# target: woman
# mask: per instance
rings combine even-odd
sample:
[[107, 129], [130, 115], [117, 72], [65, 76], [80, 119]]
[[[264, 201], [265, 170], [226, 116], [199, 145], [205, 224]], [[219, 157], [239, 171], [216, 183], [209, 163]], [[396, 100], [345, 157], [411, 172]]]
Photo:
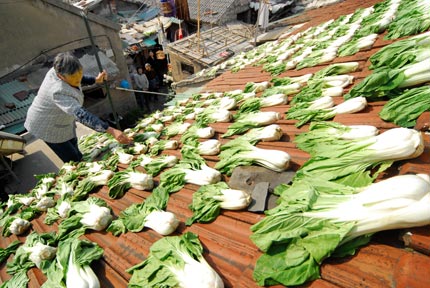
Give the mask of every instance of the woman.
[[81, 89], [81, 84], [87, 84], [102, 83], [106, 78], [106, 72], [99, 73], [98, 77], [83, 76], [83, 69], [81, 64], [77, 58], [69, 53], [60, 53], [55, 57], [53, 66], [47, 73], [39, 89], [38, 93], [28, 111], [24, 126], [29, 133], [42, 140], [56, 153], [63, 162], [75, 161], [77, 162], [82, 159], [82, 153], [79, 151], [76, 133], [76, 125], [75, 121], [78, 121], [86, 126], [91, 128], [98, 132], [106, 132], [110, 134], [118, 141], [123, 144], [127, 144], [132, 141], [121, 131], [108, 126], [109, 124], [83, 108], [84, 95]]
[[[149, 82], [146, 75], [145, 75], [142, 67], [137, 68], [137, 72], [134, 76], [135, 85], [137, 90], [144, 91], [148, 91], [149, 87]], [[145, 100], [145, 93], [143, 92], [138, 92], [136, 93], [137, 99], [137, 101], [141, 109], [142, 108], [143, 110], [144, 106], [145, 106], [148, 111], [150, 111], [149, 103], [148, 102], [146, 98]]]

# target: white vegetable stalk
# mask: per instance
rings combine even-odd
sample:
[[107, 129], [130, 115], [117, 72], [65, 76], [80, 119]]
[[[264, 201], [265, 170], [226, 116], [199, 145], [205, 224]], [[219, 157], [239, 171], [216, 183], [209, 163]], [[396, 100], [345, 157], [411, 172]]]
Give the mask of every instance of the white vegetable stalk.
[[227, 97], [223, 97], [221, 98], [220, 98], [218, 103], [215, 105], [220, 109], [231, 110], [235, 108], [237, 104], [237, 101], [233, 98]]
[[220, 196], [213, 196], [214, 199], [220, 201], [220, 206], [222, 209], [231, 210], [240, 210], [245, 208], [248, 207], [252, 200], [251, 196], [246, 192], [241, 190], [231, 189], [223, 189], [220, 192], [224, 195]]
[[141, 130], [139, 129], [143, 129], [145, 128], [149, 125], [155, 122], [155, 119], [153, 117], [149, 117], [145, 118], [136, 124], [135, 128]]
[[182, 253], [182, 259], [186, 262], [183, 269], [176, 269], [171, 266], [169, 267], [175, 275], [179, 283], [179, 288], [223, 288], [224, 286], [221, 278], [216, 272], [206, 261], [204, 257], [200, 257], [198, 261], [191, 257], [186, 253]]
[[60, 182], [62, 183], [57, 183], [57, 187], [59, 186], [60, 189], [57, 190], [57, 193], [61, 196], [68, 194], [66, 195], [73, 195], [74, 189], [74, 184], [65, 182], [65, 181]]
[[[35, 197], [29, 196], [23, 196], [21, 197], [16, 197], [15, 199], [20, 203], [26, 206], [30, 206], [36, 199]], [[13, 197], [9, 197], [9, 199], [7, 205], [9, 208], [13, 203], [14, 202], [11, 198]], [[9, 202], [10, 201], [12, 202]]]
[[299, 92], [302, 86], [302, 84], [298, 83], [291, 83], [287, 85], [282, 85], [273, 87], [273, 89], [275, 89], [286, 95], [290, 95], [295, 94]]
[[100, 288], [100, 284], [98, 279], [94, 272], [89, 265], [80, 266], [73, 261], [74, 255], [74, 251], [71, 251], [69, 258], [67, 271], [66, 278], [66, 288]]
[[226, 123], [231, 121], [232, 117], [232, 115], [230, 111], [225, 109], [217, 109], [216, 111], [210, 114], [210, 118], [214, 120], [212, 121]]
[[137, 155], [142, 154], [147, 152], [148, 148], [145, 144], [137, 142], [135, 143], [134, 144], [132, 148], [133, 153]]
[[270, 82], [266, 81], [262, 81], [264, 82], [255, 83], [251, 83], [253, 84], [251, 91], [248, 92], [252, 92], [256, 93], [261, 92], [265, 90], [270, 87]]
[[359, 39], [357, 43], [357, 48], [361, 49], [359, 50], [366, 49], [370, 49], [376, 40], [379, 34], [374, 33], [366, 36]]
[[338, 197], [350, 199], [337, 204], [334, 200], [334, 207], [326, 211], [318, 212], [307, 212], [303, 215], [320, 218], [332, 219], [336, 222], [354, 221], [356, 224], [343, 241], [343, 243], [359, 236], [385, 230], [405, 228], [419, 226], [424, 226], [430, 224], [430, 209], [428, 209], [430, 202], [430, 176], [421, 174], [415, 175], [410, 174], [397, 176], [372, 184], [361, 192], [351, 195], [343, 195]]
[[152, 115], [153, 118], [157, 120], [161, 118], [163, 115], [163, 113], [162, 112], [157, 110], [158, 111], [155, 111]]
[[303, 76], [291, 77], [290, 80], [294, 83], [298, 83], [302, 86], [306, 85], [308, 81], [312, 76], [314, 74], [310, 73], [307, 73], [309, 74], [301, 75]]
[[[206, 107], [212, 105], [214, 101], [218, 100], [216, 99], [208, 99], [203, 101], [203, 106]], [[197, 100], [197, 103], [201, 101], [200, 99], [198, 102]]]
[[58, 213], [60, 217], [64, 219], [68, 217], [68, 212], [70, 211], [71, 207], [70, 203], [66, 201], [62, 201], [60, 205], [59, 205], [57, 209], [57, 213]]
[[48, 208], [54, 207], [56, 203], [55, 202], [51, 197], [49, 197], [43, 196], [38, 202], [35, 207], [36, 208], [41, 211], [47, 211]]
[[62, 170], [66, 173], [69, 173], [75, 170], [76, 170], [76, 166], [69, 163], [64, 163], [60, 170]]
[[209, 126], [204, 128], [198, 128], [196, 131], [196, 135], [199, 137], [197, 138], [202, 138], [207, 139], [213, 137], [215, 134], [215, 129]]
[[128, 128], [123, 131], [123, 132], [127, 137], [132, 138], [137, 134], [137, 132], [132, 130], [131, 128]]
[[204, 93], [200, 93], [200, 99], [207, 99], [208, 97], [212, 97], [217, 98], [221, 97], [223, 93], [219, 92], [202, 92]]
[[238, 100], [239, 103], [247, 99], [251, 98], [256, 97], [256, 93], [254, 92], [248, 92], [246, 93], [242, 93], [241, 96], [242, 96], [240, 100], [239, 102]]
[[139, 165], [143, 167], [144, 166], [147, 164], [148, 164], [154, 160], [156, 158], [151, 157], [147, 155], [141, 155], [139, 158], [140, 161]]
[[151, 175], [139, 172], [129, 172], [128, 174], [129, 176], [128, 181], [130, 184], [132, 188], [143, 191], [144, 190], [150, 190], [152, 189], [154, 185], [153, 178]]
[[195, 106], [194, 111], [196, 114], [197, 115], [204, 112], [206, 108], [202, 107], [196, 107]]
[[[430, 58], [417, 63], [412, 64], [405, 66], [405, 68], [403, 72], [406, 79], [408, 79], [421, 74], [422, 73], [426, 73], [430, 71]], [[400, 88], [409, 86], [411, 85], [405, 85], [404, 81], [403, 83], [399, 85]]]
[[118, 155], [118, 162], [122, 164], [127, 165], [131, 163], [133, 159], [134, 156], [130, 154], [126, 153], [121, 149], [117, 149], [113, 152]]
[[185, 115], [185, 119], [190, 120], [194, 120], [196, 116], [196, 113], [195, 112], [191, 112], [191, 113]]
[[170, 122], [174, 121], [175, 117], [172, 115], [166, 115], [162, 117], [159, 120], [164, 123], [166, 122]]
[[327, 86], [332, 87], [340, 87], [344, 88], [349, 85], [353, 83], [354, 76], [350, 75], [333, 75], [331, 76], [327, 76], [321, 79], [325, 82], [326, 87]]
[[48, 245], [42, 244], [41, 242], [37, 242], [34, 246], [30, 247], [26, 247], [25, 250], [26, 251], [30, 253], [29, 258], [37, 267], [38, 268], [40, 268], [40, 265], [43, 260], [49, 260], [53, 259], [56, 255], [57, 248], [56, 247], [52, 247]]
[[230, 96], [228, 97], [235, 96], [236, 96], [243, 93], [243, 90], [241, 89], [236, 89], [234, 90], [228, 91], [224, 93], [224, 96]]
[[243, 158], [254, 160], [256, 163], [273, 171], [282, 172], [286, 170], [289, 166], [291, 158], [289, 154], [285, 152], [280, 150], [276, 150], [264, 149], [253, 146], [253, 151], [245, 152], [241, 154]]
[[89, 180], [95, 184], [97, 186], [102, 186], [107, 185], [108, 180], [114, 175], [114, 172], [110, 170], [103, 170], [101, 171], [96, 173], [96, 174], [89, 176]]
[[393, 128], [382, 133], [369, 140], [374, 142], [373, 144], [367, 148], [376, 151], [368, 156], [370, 161], [371, 159], [383, 160], [395, 159], [397, 160], [414, 158], [422, 154], [424, 147], [423, 137], [420, 132], [413, 129], [403, 128]]
[[97, 162], [87, 162], [89, 163], [85, 163], [85, 167], [87, 168], [87, 172], [90, 173], [96, 173], [104, 169], [103, 165]]
[[260, 102], [261, 107], [269, 107], [279, 105], [284, 105], [288, 103], [288, 96], [285, 94], [283, 94], [279, 93], [281, 94], [276, 94], [266, 97], [259, 98], [261, 99]]
[[302, 48], [303, 48], [303, 45], [301, 44], [299, 45], [295, 45], [291, 48], [285, 51], [285, 52], [281, 54], [277, 57], [277, 61], [284, 61], [291, 57], [292, 55]]
[[170, 140], [166, 142], [163, 148], [165, 149], [163, 150], [174, 150], [178, 148], [179, 144], [177, 140]]
[[272, 124], [267, 126], [256, 128], [250, 129], [249, 131], [244, 134], [244, 137], [250, 141], [264, 141], [262, 142], [276, 141], [280, 140], [283, 134], [283, 132], [280, 126], [276, 124]]
[[375, 136], [378, 134], [378, 130], [375, 126], [367, 125], [351, 125], [347, 127], [351, 129], [350, 130], [346, 132], [342, 132], [339, 136], [339, 130], [334, 128], [328, 130], [327, 133], [331, 135], [334, 135], [342, 139], [348, 140], [357, 139]]
[[158, 132], [158, 133], [162, 131], [164, 129], [164, 125], [160, 123], [156, 124], [151, 124], [149, 127], [156, 132]]
[[147, 145], [152, 146], [159, 141], [156, 137], [151, 136], [151, 137], [148, 138], [145, 142]]
[[219, 140], [213, 139], [208, 140], [203, 142], [200, 142], [197, 148], [199, 154], [201, 155], [205, 155], [209, 156], [211, 155], [215, 155], [219, 154], [221, 144]]
[[323, 51], [325, 52], [324, 53], [320, 59], [318, 60], [318, 64], [322, 64], [325, 63], [330, 62], [336, 58], [337, 56], [337, 49], [331, 49], [333, 50], [327, 49]]
[[145, 224], [144, 226], [151, 229], [164, 236], [169, 235], [174, 232], [177, 228], [180, 222], [173, 213], [161, 210], [154, 210], [148, 214], [145, 218]]
[[112, 216], [109, 208], [105, 207], [102, 207], [94, 204], [90, 204], [90, 212], [84, 213], [82, 216], [82, 220], [81, 218], [80, 223], [89, 228], [93, 230], [100, 231], [104, 230], [111, 222], [112, 220]]
[[364, 109], [367, 105], [367, 101], [365, 97], [355, 97], [357, 98], [352, 98], [332, 108], [332, 112], [336, 114], [334, 115], [353, 113], [358, 112]]
[[217, 170], [210, 167], [206, 165], [201, 165], [201, 170], [183, 169], [185, 173], [185, 182], [188, 183], [198, 185], [200, 186], [210, 184], [214, 184], [220, 181], [221, 179], [221, 173]]
[[18, 235], [20, 235], [26, 232], [30, 227], [31, 223], [28, 221], [24, 219], [17, 217], [19, 218], [14, 219], [10, 225], [9, 227], [9, 231], [13, 234]]
[[266, 125], [274, 124], [276, 121], [281, 119], [281, 117], [280, 113], [272, 111], [266, 111], [264, 112], [259, 112], [247, 114], [244, 118], [237, 119], [239, 120], [235, 121], [241, 123], [244, 119], [245, 122], [249, 120], [261, 126]]
[[318, 98], [310, 102], [310, 105], [305, 109], [309, 110], [324, 109], [330, 108], [334, 106], [334, 101], [332, 97], [328, 96], [325, 96]]
[[47, 194], [52, 185], [55, 181], [56, 180], [52, 177], [46, 177], [42, 179], [42, 184], [41, 182], [39, 186], [35, 191], [35, 196], [37, 199], [41, 199], [45, 194]]
[[322, 96], [338, 97], [342, 96], [343, 92], [343, 88], [340, 86], [334, 86], [336, 87], [331, 87], [322, 89]]

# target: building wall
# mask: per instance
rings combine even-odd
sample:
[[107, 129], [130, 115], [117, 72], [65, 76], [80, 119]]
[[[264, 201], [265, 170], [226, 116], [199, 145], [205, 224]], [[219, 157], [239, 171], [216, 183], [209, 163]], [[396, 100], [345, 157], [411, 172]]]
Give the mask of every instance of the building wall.
[[194, 74], [204, 69], [204, 67], [195, 62], [176, 53], [169, 49], [170, 64], [172, 68], [172, 73], [173, 81], [176, 82], [183, 80], [190, 76], [190, 74], [182, 72], [181, 63], [183, 63], [190, 66], [193, 66], [194, 70]]
[[[0, 34], [0, 77], [5, 78], [17, 70], [21, 71], [32, 64], [43, 61], [45, 55], [50, 56], [58, 53], [91, 45], [85, 23], [81, 14], [81, 10], [57, 0], [25, 0], [23, 1], [9, 1], [2, 3], [0, 11], [0, 26], [3, 30]], [[110, 59], [115, 62], [120, 71], [118, 78], [112, 83], [118, 83], [123, 79], [130, 80], [122, 49], [122, 43], [119, 37], [119, 25], [101, 17], [90, 13], [88, 17], [96, 45], [105, 51], [107, 55], [111, 55]], [[123, 114], [136, 107], [136, 101], [133, 93], [109, 89], [115, 109], [118, 113]], [[107, 97], [88, 109], [100, 116], [106, 116], [112, 111]]]

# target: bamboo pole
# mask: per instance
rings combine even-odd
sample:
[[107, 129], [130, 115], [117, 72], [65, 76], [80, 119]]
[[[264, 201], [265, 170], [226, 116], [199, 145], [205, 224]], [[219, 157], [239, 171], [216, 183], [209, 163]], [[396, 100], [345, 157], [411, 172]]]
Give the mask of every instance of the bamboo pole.
[[198, 0], [197, 3], [197, 9], [198, 7], [197, 14], [197, 41], [198, 51], [200, 54], [200, 0]]

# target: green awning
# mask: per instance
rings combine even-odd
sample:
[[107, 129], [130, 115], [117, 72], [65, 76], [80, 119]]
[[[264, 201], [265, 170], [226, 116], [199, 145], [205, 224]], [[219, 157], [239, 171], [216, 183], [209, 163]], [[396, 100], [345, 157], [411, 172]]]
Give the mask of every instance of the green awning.
[[157, 44], [156, 41], [155, 41], [152, 39], [146, 38], [148, 39], [144, 39], [142, 42], [145, 46], [150, 47], [151, 47]]

